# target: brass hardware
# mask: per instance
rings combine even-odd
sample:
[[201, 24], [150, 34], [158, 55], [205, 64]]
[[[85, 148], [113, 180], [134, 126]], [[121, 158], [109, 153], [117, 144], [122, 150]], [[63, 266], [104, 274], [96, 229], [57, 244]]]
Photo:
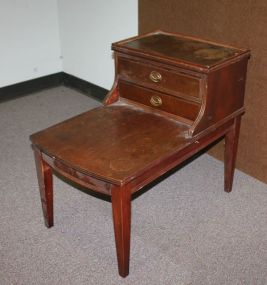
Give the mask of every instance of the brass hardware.
[[150, 102], [153, 106], [157, 107], [162, 105], [162, 99], [158, 96], [155, 95], [151, 97]]
[[149, 76], [150, 80], [156, 83], [161, 81], [162, 80], [162, 76], [159, 72], [155, 71], [151, 71], [150, 75]]

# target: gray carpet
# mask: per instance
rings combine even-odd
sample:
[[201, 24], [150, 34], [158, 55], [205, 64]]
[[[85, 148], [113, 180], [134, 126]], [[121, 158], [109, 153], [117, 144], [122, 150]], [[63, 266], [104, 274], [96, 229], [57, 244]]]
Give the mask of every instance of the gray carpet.
[[0, 218], [1, 224], [0, 243], [0, 285], [7, 285], [106, 284], [141, 285], [145, 284], [194, 285], [267, 285], [267, 186], [239, 171], [236, 174], [232, 193], [228, 194], [223, 191], [223, 163], [207, 155], [203, 155], [173, 174], [133, 201], [131, 253], [130, 275], [125, 279], [118, 277], [110, 203], [86, 194], [55, 178], [54, 182], [55, 196], [55, 226], [49, 230], [45, 227], [43, 221], [33, 158], [28, 138], [30, 134], [62, 120], [99, 105], [96, 101], [67, 88], [59, 87], [0, 104], [0, 133], [1, 137], [0, 150], [1, 159], [0, 172]]

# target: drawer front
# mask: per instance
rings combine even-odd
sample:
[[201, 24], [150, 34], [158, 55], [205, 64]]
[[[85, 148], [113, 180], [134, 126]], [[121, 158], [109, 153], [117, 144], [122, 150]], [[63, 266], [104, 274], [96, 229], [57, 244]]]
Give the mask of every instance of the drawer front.
[[200, 104], [192, 102], [188, 102], [175, 96], [165, 94], [148, 89], [128, 83], [124, 81], [119, 81], [119, 92], [121, 97], [143, 104], [166, 112], [185, 118], [191, 120], [195, 120], [199, 112], [200, 108]]
[[181, 97], [190, 96], [194, 98], [200, 98], [200, 79], [180, 73], [173, 71], [167, 70], [151, 65], [133, 61], [123, 57], [119, 57], [117, 67], [118, 75], [125, 80], [128, 80], [132, 82], [136, 82], [137, 84], [144, 85], [157, 90], [170, 93]]

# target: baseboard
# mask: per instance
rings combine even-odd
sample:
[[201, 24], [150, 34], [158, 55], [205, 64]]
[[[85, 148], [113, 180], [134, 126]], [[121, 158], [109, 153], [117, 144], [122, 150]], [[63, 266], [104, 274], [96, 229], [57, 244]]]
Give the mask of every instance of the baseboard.
[[46, 89], [63, 85], [77, 90], [86, 95], [92, 97], [97, 100], [102, 101], [106, 94], [107, 94], [108, 90], [79, 78], [64, 72], [57, 73], [30, 80], [8, 86], [0, 88], [0, 103], [2, 102], [29, 95], [33, 93], [41, 91]]
[[61, 85], [63, 80], [63, 72], [53, 74], [34, 79], [15, 84], [0, 88], [0, 102], [6, 101], [9, 100], [28, 95], [32, 93], [40, 91], [44, 89], [50, 88]]
[[102, 101], [108, 92], [108, 90], [99, 86], [79, 78], [69, 74], [65, 73], [64, 72], [63, 80], [63, 84], [68, 87], [72, 88], [79, 91], [84, 94], [93, 98], [99, 101]]

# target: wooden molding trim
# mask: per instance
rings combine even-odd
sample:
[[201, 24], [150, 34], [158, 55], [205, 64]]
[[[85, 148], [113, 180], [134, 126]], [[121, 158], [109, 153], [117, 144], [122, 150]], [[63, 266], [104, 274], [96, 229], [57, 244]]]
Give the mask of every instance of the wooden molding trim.
[[69, 74], [63, 72], [63, 80], [62, 84], [66, 86], [74, 89], [77, 90], [86, 95], [92, 97], [97, 100], [102, 101], [104, 99], [108, 92], [108, 90], [92, 83]]
[[33, 93], [38, 92], [42, 90], [63, 85], [77, 90], [86, 95], [92, 97], [98, 101], [102, 101], [108, 92], [106, 89], [74, 76], [64, 72], [60, 72], [38, 78], [7, 86], [0, 88], [0, 103], [10, 100], [29, 95]]

